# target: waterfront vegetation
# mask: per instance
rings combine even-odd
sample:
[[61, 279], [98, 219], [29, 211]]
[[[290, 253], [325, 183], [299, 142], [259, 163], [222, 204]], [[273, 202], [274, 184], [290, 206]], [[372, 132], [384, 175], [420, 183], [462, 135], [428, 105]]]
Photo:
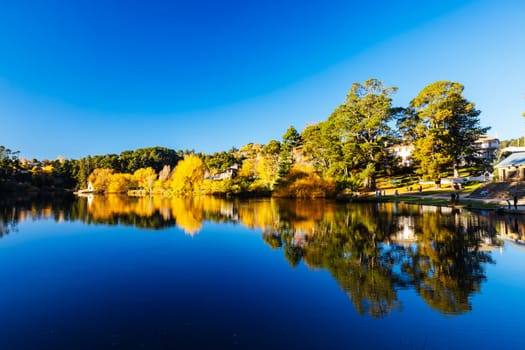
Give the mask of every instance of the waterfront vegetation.
[[[18, 154], [2, 146], [0, 150], [0, 190], [4, 192], [83, 190], [98, 193], [128, 193], [134, 195], [156, 194], [168, 197], [194, 195], [303, 197], [324, 197], [349, 196], [359, 191], [367, 191], [384, 188], [376, 182], [399, 177], [412, 180], [398, 182], [397, 187], [414, 184], [420, 179], [437, 182], [443, 177], [458, 176], [461, 165], [476, 175], [491, 167], [476, 155], [475, 141], [490, 128], [479, 126], [479, 112], [474, 104], [463, 97], [463, 86], [457, 82], [439, 81], [426, 86], [406, 107], [393, 107], [392, 96], [398, 88], [387, 87], [378, 79], [370, 79], [363, 83], [354, 83], [342, 104], [323, 121], [306, 127], [301, 133], [291, 125], [279, 140], [270, 140], [266, 145], [248, 144], [240, 148], [209, 154], [198, 153], [191, 150], [177, 151], [162, 147], [153, 147], [112, 154], [85, 157], [77, 160], [61, 159], [46, 161], [19, 159]], [[400, 144], [411, 144], [415, 146], [410, 166], [402, 165], [390, 148]]]

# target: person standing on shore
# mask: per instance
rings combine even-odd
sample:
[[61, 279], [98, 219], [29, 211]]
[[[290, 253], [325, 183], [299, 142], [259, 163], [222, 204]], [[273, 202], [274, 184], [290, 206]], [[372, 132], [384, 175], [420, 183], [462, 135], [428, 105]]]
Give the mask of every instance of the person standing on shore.
[[513, 194], [510, 190], [508, 193], [508, 195], [506, 201], [508, 206], [508, 210], [512, 209], [511, 208], [511, 198], [513, 198]]
[[513, 202], [515, 210], [519, 209], [518, 208], [517, 205], [518, 201], [518, 197], [516, 192], [514, 192], [513, 195]]

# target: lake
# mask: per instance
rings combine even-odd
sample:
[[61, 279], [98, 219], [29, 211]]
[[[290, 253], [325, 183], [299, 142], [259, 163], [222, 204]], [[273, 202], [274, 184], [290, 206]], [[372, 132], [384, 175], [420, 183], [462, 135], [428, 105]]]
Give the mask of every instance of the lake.
[[525, 348], [521, 333], [525, 322], [525, 220], [520, 216], [397, 203], [341, 203], [325, 200], [226, 200], [214, 198], [172, 199], [107, 197], [3, 202], [0, 206], [0, 349], [429, 349], [474, 348], [478, 349]]

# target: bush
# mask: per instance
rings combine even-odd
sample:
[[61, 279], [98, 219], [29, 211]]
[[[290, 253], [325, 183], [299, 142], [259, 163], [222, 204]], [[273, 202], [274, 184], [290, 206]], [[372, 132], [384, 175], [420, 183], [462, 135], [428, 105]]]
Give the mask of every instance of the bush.
[[323, 179], [313, 171], [313, 168], [304, 166], [300, 167], [296, 165], [290, 170], [289, 176], [281, 181], [278, 189], [273, 194], [273, 196], [278, 197], [310, 198], [328, 197], [335, 196], [337, 188], [336, 182], [330, 179]]

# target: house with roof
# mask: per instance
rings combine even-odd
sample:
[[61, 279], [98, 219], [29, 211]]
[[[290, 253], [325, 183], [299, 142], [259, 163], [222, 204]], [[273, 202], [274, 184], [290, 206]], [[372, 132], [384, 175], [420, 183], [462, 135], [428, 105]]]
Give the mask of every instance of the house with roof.
[[487, 161], [487, 163], [493, 163], [497, 158], [497, 153], [499, 146], [500, 142], [498, 138], [486, 135], [481, 135], [475, 142], [476, 147], [478, 154], [478, 158], [483, 159]]
[[235, 165], [230, 166], [225, 170], [214, 174], [212, 175], [205, 175], [205, 178], [210, 180], [219, 181], [228, 179], [232, 179], [236, 177], [239, 170], [240, 170], [240, 166], [237, 164], [233, 164]]
[[525, 152], [517, 152], [513, 153], [506, 158], [495, 166], [495, 170], [497, 170], [500, 181], [525, 181]]
[[502, 148], [500, 151], [501, 154], [510, 153], [525, 152], [525, 147], [513, 146], [507, 146], [509, 147]]
[[[486, 135], [482, 135], [475, 141], [476, 151], [476, 158], [484, 160], [484, 164], [492, 164], [497, 158], [497, 154], [500, 142], [498, 138]], [[397, 166], [401, 167], [409, 167], [413, 165], [412, 154], [414, 150], [414, 144], [407, 142], [390, 146], [388, 150], [393, 157], [398, 160]]]

